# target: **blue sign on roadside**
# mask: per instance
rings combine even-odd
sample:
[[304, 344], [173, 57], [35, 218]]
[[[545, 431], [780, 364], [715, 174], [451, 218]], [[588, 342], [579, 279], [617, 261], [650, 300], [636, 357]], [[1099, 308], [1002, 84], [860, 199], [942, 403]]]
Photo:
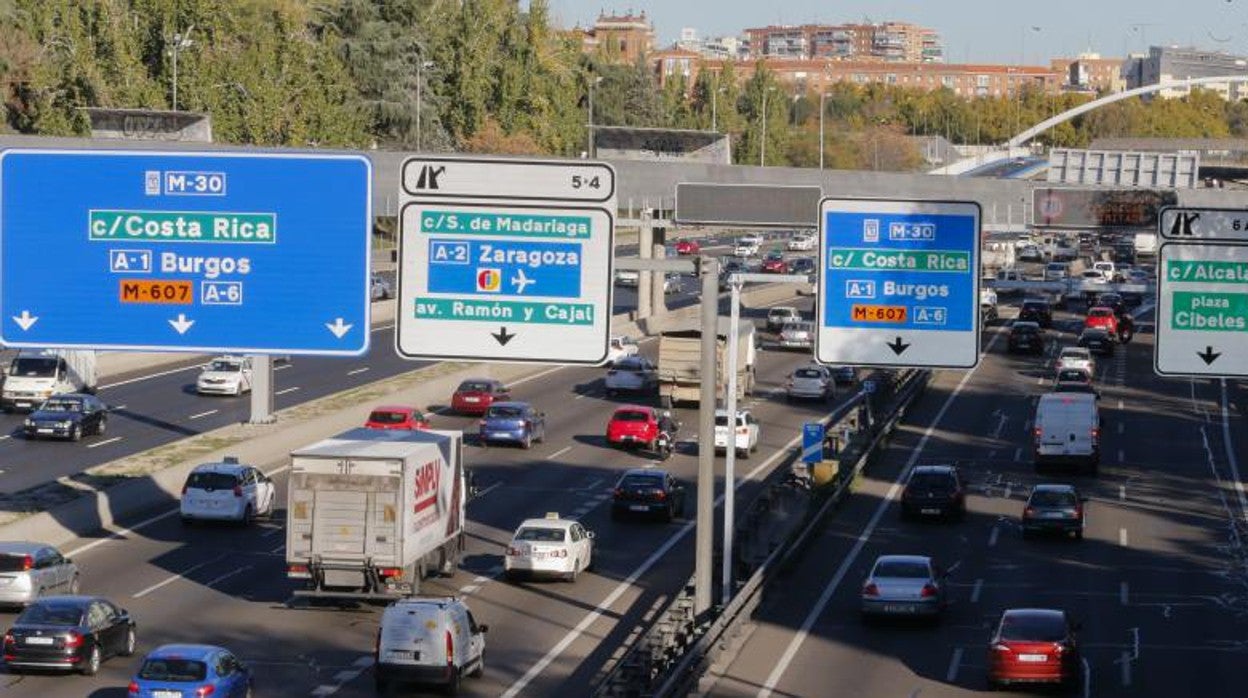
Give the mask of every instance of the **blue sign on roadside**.
[[825, 437], [825, 429], [823, 424], [818, 422], [804, 423], [803, 433], [802, 461], [806, 463], [820, 463], [823, 459], [823, 445]]
[[979, 362], [980, 209], [976, 202], [904, 201], [853, 199], [825, 199], [821, 203], [818, 293], [816, 359], [824, 363], [881, 366], [972, 368]]
[[194, 152], [11, 150], [0, 152], [0, 343], [16, 347], [73, 347], [134, 350], [359, 355], [368, 349], [371, 213], [371, 165], [365, 157], [342, 155], [288, 155]]

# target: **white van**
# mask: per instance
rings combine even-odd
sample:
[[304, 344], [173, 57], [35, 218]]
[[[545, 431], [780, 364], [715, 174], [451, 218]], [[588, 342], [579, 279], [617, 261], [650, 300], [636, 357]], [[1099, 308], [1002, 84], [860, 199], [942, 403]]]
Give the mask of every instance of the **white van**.
[[397, 601], [385, 608], [378, 633], [374, 660], [376, 689], [379, 694], [390, 695], [395, 685], [404, 682], [441, 685], [451, 694], [456, 693], [463, 675], [480, 677], [484, 670], [484, 653], [486, 625], [478, 625], [463, 600], [457, 597], [411, 597]]
[[1046, 464], [1067, 463], [1081, 464], [1090, 472], [1095, 472], [1100, 461], [1100, 421], [1096, 395], [1092, 393], [1066, 392], [1056, 392], [1042, 395], [1037, 406], [1034, 427], [1035, 466], [1039, 467]]

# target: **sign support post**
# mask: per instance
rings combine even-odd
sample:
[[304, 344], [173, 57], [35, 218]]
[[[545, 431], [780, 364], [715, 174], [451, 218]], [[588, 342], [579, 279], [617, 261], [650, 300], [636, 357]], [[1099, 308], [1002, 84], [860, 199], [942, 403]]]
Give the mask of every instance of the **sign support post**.
[[716, 355], [718, 328], [718, 286], [719, 262], [711, 257], [700, 257], [699, 272], [702, 286], [701, 303], [701, 341], [700, 374], [703, 380], [700, 387], [697, 498], [695, 533], [695, 615], [700, 616], [712, 607], [713, 582], [714, 484], [714, 437], [715, 429], [714, 416], [717, 399]]

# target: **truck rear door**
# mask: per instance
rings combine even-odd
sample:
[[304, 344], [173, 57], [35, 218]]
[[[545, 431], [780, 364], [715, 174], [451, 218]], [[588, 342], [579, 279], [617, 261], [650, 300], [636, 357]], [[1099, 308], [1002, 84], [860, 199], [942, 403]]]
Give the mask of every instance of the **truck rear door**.
[[378, 566], [397, 565], [401, 533], [398, 522], [398, 477], [347, 475], [303, 474], [292, 477], [290, 524], [290, 556], [304, 558], [318, 556], [325, 561], [362, 561], [369, 558]]

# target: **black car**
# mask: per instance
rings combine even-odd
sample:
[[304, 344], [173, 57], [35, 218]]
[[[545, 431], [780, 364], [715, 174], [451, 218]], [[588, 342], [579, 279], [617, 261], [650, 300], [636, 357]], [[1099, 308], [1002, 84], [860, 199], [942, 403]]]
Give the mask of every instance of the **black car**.
[[136, 646], [135, 623], [127, 612], [106, 599], [86, 596], [49, 596], [36, 600], [21, 613], [4, 637], [3, 652], [8, 671], [18, 673], [25, 669], [61, 669], [77, 671], [88, 676], [96, 674], [103, 659], [113, 656], [132, 656]]
[[51, 396], [37, 409], [28, 416], [24, 423], [24, 433], [27, 438], [34, 439], [44, 437], [61, 438], [77, 441], [87, 434], [104, 434], [107, 427], [107, 406], [95, 396], [87, 394], [68, 393]]
[[1102, 328], [1086, 328], [1080, 335], [1077, 341], [1078, 346], [1087, 348], [1093, 354], [1104, 356], [1113, 356], [1115, 349], [1115, 341], [1110, 335], [1108, 331]]
[[789, 273], [794, 274], [815, 274], [817, 270], [816, 260], [811, 257], [800, 257], [789, 261], [790, 269]]
[[1011, 327], [1007, 342], [1007, 348], [1010, 353], [1021, 352], [1028, 352], [1034, 354], [1043, 354], [1045, 345], [1045, 338], [1041, 327], [1034, 321], [1016, 321]]
[[1102, 306], [1111, 308], [1116, 316], [1120, 318], [1128, 312], [1127, 305], [1122, 295], [1115, 293], [1103, 293], [1098, 296], [1094, 306]]
[[957, 467], [952, 465], [926, 465], [914, 467], [902, 493], [901, 502], [901, 512], [904, 519], [919, 516], [934, 516], [962, 520], [966, 514], [965, 489], [961, 475]]
[[1052, 309], [1049, 301], [1030, 299], [1023, 302], [1018, 318], [1019, 320], [1036, 322], [1041, 328], [1049, 328], [1052, 324]]
[[719, 278], [719, 287], [721, 291], [728, 290], [729, 286], [728, 279], [731, 274], [742, 273], [746, 273], [749, 271], [747, 267], [742, 261], [732, 259], [721, 260], [721, 268]]
[[611, 515], [613, 520], [618, 520], [629, 514], [651, 515], [656, 514], [665, 522], [684, 515], [685, 486], [664, 470], [653, 468], [639, 468], [626, 471], [614, 488]]
[[1033, 489], [1025, 505], [1022, 520], [1022, 531], [1025, 538], [1034, 533], [1046, 531], [1056, 531], [1082, 540], [1084, 527], [1084, 503], [1086, 499], [1072, 486], [1064, 484], [1037, 484]]

